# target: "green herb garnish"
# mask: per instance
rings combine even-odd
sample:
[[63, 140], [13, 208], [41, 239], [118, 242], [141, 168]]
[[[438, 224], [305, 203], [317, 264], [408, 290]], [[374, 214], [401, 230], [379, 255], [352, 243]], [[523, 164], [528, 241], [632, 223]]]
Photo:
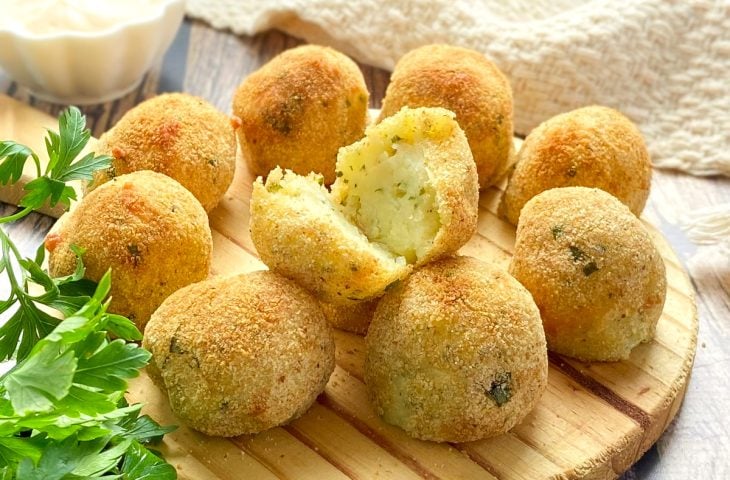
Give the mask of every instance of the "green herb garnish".
[[[139, 416], [141, 405], [128, 405], [124, 398], [128, 379], [136, 377], [149, 360], [151, 354], [134, 343], [143, 337], [130, 319], [107, 312], [111, 277], [108, 271], [97, 285], [84, 278], [83, 249], [71, 246], [78, 259], [73, 275], [52, 279], [42, 267], [45, 251], [42, 245], [33, 259], [23, 257], [0, 225], [0, 274], [7, 278], [9, 287], [8, 297], [0, 301], [0, 315], [7, 319], [0, 329], [0, 361], [14, 359], [16, 363], [0, 379], [0, 479], [150, 478], [164, 480], [177, 478], [174, 468], [145, 447], [172, 429], [160, 426], [147, 416]], [[109, 167], [111, 157], [89, 154], [76, 160], [91, 136], [79, 109], [72, 107], [60, 114], [58, 133], [49, 131], [45, 142], [49, 158], [48, 166], [42, 170], [38, 156], [27, 147], [11, 141], [0, 141], [0, 184], [16, 183], [21, 177], [24, 165], [31, 158], [35, 164], [37, 178], [25, 186], [26, 193], [20, 202], [21, 211], [0, 219], [1, 224], [18, 220], [46, 204], [67, 206], [77, 197], [68, 182], [75, 180], [91, 180], [95, 171]], [[56, 311], [64, 320], [48, 313], [49, 308]]]

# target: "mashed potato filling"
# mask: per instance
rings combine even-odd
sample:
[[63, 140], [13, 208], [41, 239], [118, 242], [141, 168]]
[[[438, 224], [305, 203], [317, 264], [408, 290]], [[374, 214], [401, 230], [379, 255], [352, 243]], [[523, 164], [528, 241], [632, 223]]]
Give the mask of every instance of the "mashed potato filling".
[[382, 245], [395, 254], [405, 257], [408, 263], [414, 263], [428, 253], [442, 224], [438, 208], [437, 193], [431, 181], [423, 142], [440, 141], [453, 133], [454, 123], [448, 116], [423, 115], [409, 110], [396, 118], [391, 118], [370, 129], [364, 139], [340, 150], [337, 165], [337, 179], [333, 187], [333, 194], [346, 214], [365, 234], [373, 243]]
[[[351, 170], [350, 175], [342, 174], [343, 181], [351, 184], [348, 196], [344, 200], [344, 210], [372, 242], [383, 245], [394, 253], [405, 257], [409, 263], [415, 263], [431, 246], [440, 226], [434, 190], [429, 183], [428, 171], [425, 167], [423, 149], [417, 145], [411, 145], [402, 141], [393, 144], [393, 152], [381, 151], [367, 161], [368, 165], [355, 161], [345, 167]], [[355, 155], [353, 160], [361, 160], [362, 155]]]

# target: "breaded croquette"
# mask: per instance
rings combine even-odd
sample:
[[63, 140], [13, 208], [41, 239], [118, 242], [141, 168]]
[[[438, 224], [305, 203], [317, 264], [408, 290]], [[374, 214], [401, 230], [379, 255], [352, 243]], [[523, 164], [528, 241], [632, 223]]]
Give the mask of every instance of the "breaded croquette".
[[110, 268], [112, 281], [110, 312], [128, 316], [143, 331], [150, 316], [166, 297], [185, 285], [205, 279], [208, 275], [211, 262], [212, 238], [205, 211], [193, 195], [174, 180], [162, 174], [149, 171], [140, 171], [118, 176], [89, 193], [58, 225], [46, 238], [45, 245], [49, 252], [49, 272], [55, 277], [73, 274], [77, 262], [72, 247], [82, 248], [86, 277], [97, 282]]
[[265, 185], [259, 176], [253, 186], [250, 219], [251, 238], [261, 260], [272, 270], [294, 280], [311, 292], [320, 300], [341, 305], [349, 305], [382, 295], [385, 289], [407, 275], [411, 268], [403, 258], [393, 254], [383, 246], [370, 243], [365, 235], [347, 219], [331, 198], [319, 175], [300, 176], [290, 171], [283, 172], [277, 167], [268, 175]]
[[378, 305], [366, 338], [365, 380], [369, 397], [377, 413], [388, 423], [401, 427], [411, 436], [425, 440], [459, 442], [470, 441], [502, 434], [520, 422], [535, 406], [547, 384], [548, 361], [545, 340], [538, 310], [528, 291], [506, 272], [472, 257], [455, 257], [440, 260], [417, 269], [409, 278], [383, 296]]
[[377, 306], [378, 300], [365, 301], [351, 305], [336, 305], [324, 302], [320, 302], [321, 307], [329, 324], [338, 329], [361, 335], [365, 335], [371, 322], [374, 313]]
[[275, 168], [264, 183], [259, 177], [253, 187], [250, 225], [252, 240], [263, 262], [273, 270], [297, 281], [323, 301], [343, 305], [373, 299], [383, 294], [387, 288], [408, 275], [412, 265], [418, 265], [452, 253], [466, 243], [476, 230], [478, 203], [478, 189], [476, 169], [464, 134], [451, 112], [438, 108], [406, 109], [367, 130], [365, 138], [341, 150], [338, 156], [337, 177], [330, 194], [317, 176], [303, 177]]
[[383, 103], [379, 121], [398, 112], [403, 106], [416, 107], [443, 107], [456, 113], [456, 119], [466, 135], [477, 167], [480, 188], [485, 188], [495, 183], [507, 168], [513, 149], [513, 104], [510, 84], [498, 67], [479, 52], [449, 45], [427, 45], [411, 51], [401, 58], [394, 69]]
[[230, 185], [234, 175], [236, 148], [234, 128], [235, 123], [203, 99], [182, 93], [174, 93], [157, 96], [141, 103], [126, 113], [111, 130], [102, 135], [96, 147], [97, 154], [107, 154], [113, 158], [110, 169], [96, 172], [93, 182], [86, 188], [92, 189], [116, 176], [140, 170], [152, 170], [174, 178], [193, 194], [208, 212], [216, 206]]
[[305, 291], [289, 280], [269, 271], [261, 271], [227, 278], [216, 278], [188, 286], [171, 295], [151, 317], [142, 343], [153, 355], [147, 368], [151, 378], [167, 394], [173, 412], [189, 426], [206, 434], [226, 437], [259, 432], [291, 421], [304, 413], [323, 390], [334, 368], [334, 339], [317, 302]]
[[579, 186], [599, 188], [617, 197], [637, 216], [641, 214], [649, 194], [651, 175], [651, 161], [641, 133], [633, 123], [619, 112], [608, 107], [590, 106], [556, 116], [542, 123], [527, 136], [518, 154], [518, 160], [510, 179], [500, 207], [500, 214], [513, 224], [517, 225], [521, 210], [528, 200], [543, 191], [556, 187]]
[[238, 132], [238, 140], [251, 173], [265, 177], [276, 165], [303, 175], [313, 172], [322, 174], [327, 185], [335, 181], [335, 165], [338, 149], [355, 141], [362, 137], [367, 119], [368, 93], [362, 74], [356, 64], [346, 56], [328, 47], [307, 45], [285, 51], [246, 78], [236, 91], [232, 111], [242, 120]]
[[518, 224], [515, 249], [509, 270], [531, 293], [541, 312], [549, 349], [553, 351], [587, 361], [611, 361], [625, 359], [637, 344], [651, 340], [658, 319], [662, 312], [666, 294], [665, 266], [660, 255], [640, 221], [616, 198], [602, 190], [582, 187], [568, 187], [548, 190], [535, 196], [525, 205]]

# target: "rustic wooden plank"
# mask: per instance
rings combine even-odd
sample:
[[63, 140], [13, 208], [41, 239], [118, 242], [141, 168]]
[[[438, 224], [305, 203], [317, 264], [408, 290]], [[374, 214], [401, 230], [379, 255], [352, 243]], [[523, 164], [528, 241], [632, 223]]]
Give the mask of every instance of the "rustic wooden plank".
[[345, 480], [350, 478], [322, 456], [282, 428], [273, 428], [257, 435], [238, 437], [230, 440], [262, 463], [278, 477], [282, 479], [300, 480], [319, 480], [326, 478], [336, 480]]
[[509, 433], [503, 436], [462, 445], [461, 449], [477, 463], [486, 463], [490, 465], [495, 476], [503, 480], [531, 478], [543, 478], [558, 477], [565, 469], [554, 463], [521, 439], [515, 433]]
[[359, 431], [345, 419], [339, 416], [333, 411], [320, 404], [316, 403], [306, 415], [292, 423], [287, 429], [289, 432], [296, 431], [299, 438], [306, 442], [321, 455], [325, 457], [352, 478], [366, 479], [375, 477], [411, 480], [423, 478], [401, 462], [384, 448], [373, 441]]

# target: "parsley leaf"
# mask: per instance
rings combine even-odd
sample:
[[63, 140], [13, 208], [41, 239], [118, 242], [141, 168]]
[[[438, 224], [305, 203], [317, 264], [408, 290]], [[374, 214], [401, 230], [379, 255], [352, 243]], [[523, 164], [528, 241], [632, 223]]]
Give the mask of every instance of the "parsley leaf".
[[122, 472], [126, 478], [141, 480], [159, 480], [176, 479], [176, 474], [175, 469], [137, 442], [133, 442], [127, 454], [122, 467]]
[[130, 416], [121, 422], [120, 425], [124, 430], [123, 437], [133, 439], [143, 444], [156, 442], [160, 441], [165, 434], [175, 430], [177, 428], [172, 426], [162, 427], [150, 417], [148, 415], [138, 416]]
[[38, 157], [32, 152], [30, 148], [12, 141], [0, 141], [0, 184], [5, 185], [9, 183], [15, 183], [19, 181], [22, 175], [25, 163], [29, 157], [33, 158], [37, 167], [38, 176], [40, 176], [40, 165]]
[[53, 402], [62, 398], [67, 394], [71, 386], [77, 363], [72, 351], [60, 352], [57, 345], [47, 344], [35, 355], [29, 358], [10, 373], [5, 379], [4, 386], [14, 409], [21, 416], [50, 410], [53, 406]]
[[20, 179], [25, 164], [28, 158], [32, 158], [36, 164], [37, 178], [27, 183], [24, 188], [26, 192], [20, 202], [20, 206], [25, 207], [30, 212], [47, 204], [54, 206], [59, 203], [68, 208], [71, 201], [76, 199], [75, 190], [66, 183], [73, 180], [92, 180], [94, 171], [106, 168], [110, 165], [111, 157], [104, 155], [96, 156], [91, 153], [78, 160], [75, 159], [85, 147], [91, 136], [90, 130], [86, 128], [85, 116], [75, 107], [70, 107], [59, 116], [59, 132], [48, 131], [45, 141], [49, 161], [45, 171], [41, 172], [39, 157], [27, 147], [11, 141], [0, 142], [0, 184], [15, 183]]
[[80, 358], [74, 379], [79, 383], [105, 390], [125, 390], [127, 385], [126, 379], [135, 377], [139, 374], [139, 370], [146, 365], [151, 355], [145, 350], [141, 349], [134, 344], [119, 339], [105, 345], [89, 356]]
[[[114, 320], [119, 322], [119, 317], [106, 313], [111, 274], [107, 273], [101, 280], [95, 292], [75, 314], [58, 324], [47, 336], [36, 343], [25, 360], [21, 361], [0, 379], [0, 467], [15, 469], [20, 478], [45, 478], [96, 477], [108, 472], [134, 478], [175, 478], [175, 470], [144, 447], [141, 443], [158, 440], [171, 428], [160, 426], [147, 416], [139, 417], [140, 404], [128, 405], [123, 397], [129, 379], [136, 377], [150, 358], [150, 353], [134, 343], [126, 343], [124, 338], [109, 340], [105, 328]], [[141, 334], [131, 325], [124, 325], [137, 337]]]

